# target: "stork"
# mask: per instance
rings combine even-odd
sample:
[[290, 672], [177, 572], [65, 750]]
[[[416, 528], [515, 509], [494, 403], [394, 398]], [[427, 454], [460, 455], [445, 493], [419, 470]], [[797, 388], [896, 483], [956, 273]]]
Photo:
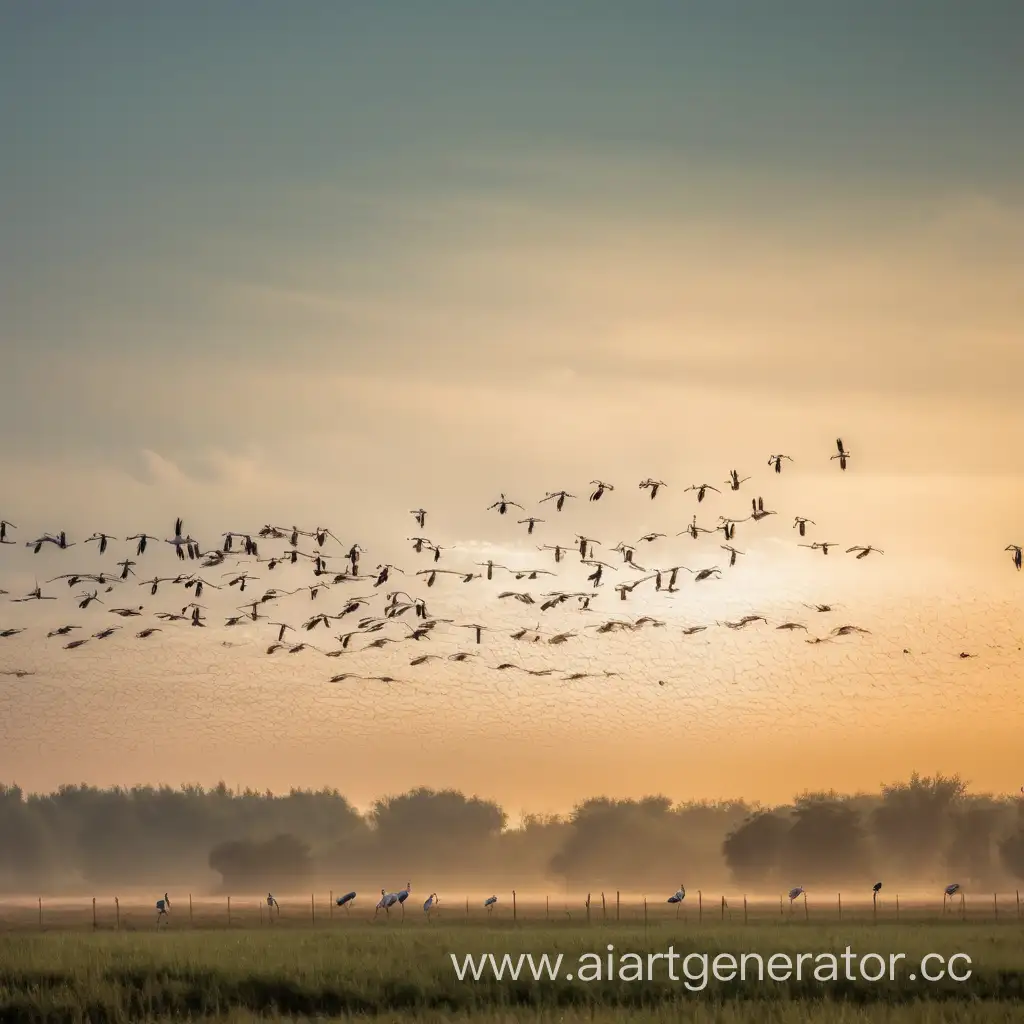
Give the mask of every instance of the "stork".
[[169, 919], [170, 900], [168, 894], [165, 892], [163, 899], [156, 901], [157, 919], [157, 926], [159, 929], [161, 917]]

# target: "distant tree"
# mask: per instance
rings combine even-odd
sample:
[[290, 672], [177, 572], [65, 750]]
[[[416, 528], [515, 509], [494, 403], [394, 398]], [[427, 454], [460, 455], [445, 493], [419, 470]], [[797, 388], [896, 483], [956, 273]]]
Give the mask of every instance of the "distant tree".
[[736, 883], [758, 885], [778, 880], [791, 824], [778, 814], [763, 810], [749, 818], [727, 835], [722, 845], [722, 852], [726, 863]]
[[308, 882], [312, 874], [312, 863], [309, 846], [292, 835], [282, 834], [263, 842], [248, 840], [231, 841], [220, 844], [209, 853], [209, 866], [222, 875], [222, 887], [239, 891], [276, 887], [284, 889], [301, 882]]
[[882, 856], [898, 874], [910, 879], [922, 879], [935, 873], [950, 830], [952, 813], [965, 795], [966, 787], [959, 776], [947, 777], [938, 774], [933, 778], [923, 778], [915, 771], [908, 782], [883, 786], [881, 803], [872, 814], [872, 828]]
[[507, 822], [507, 816], [498, 804], [476, 797], [468, 797], [455, 790], [437, 791], [421, 787], [400, 795], [387, 797], [374, 802], [369, 817], [375, 829], [376, 858], [381, 867], [404, 874], [411, 870], [411, 862], [418, 864], [419, 869], [450, 876], [479, 865], [485, 851], [493, 845]]
[[24, 800], [22, 791], [17, 787], [0, 787], [0, 890], [18, 891], [30, 885], [35, 888], [45, 887], [50, 873], [57, 864], [57, 847], [43, 818], [39, 815], [31, 802]]
[[783, 843], [782, 863], [788, 875], [803, 885], [833, 881], [837, 882], [866, 875], [869, 867], [869, 857], [866, 842], [866, 834], [859, 811], [834, 794], [804, 796], [798, 799], [792, 812], [792, 823]]
[[653, 885], [679, 885], [679, 872], [686, 866], [693, 867], [692, 843], [686, 832], [684, 820], [672, 810], [671, 800], [663, 796], [652, 796], [637, 800], [615, 800], [604, 798], [589, 800], [577, 806], [570, 818], [571, 828], [561, 851], [551, 859], [550, 872], [574, 887], [580, 885], [606, 885], [618, 888]]
[[951, 815], [950, 826], [951, 838], [946, 857], [949, 869], [956, 877], [969, 884], [979, 884], [991, 882], [995, 873], [994, 853], [996, 846], [996, 831], [1004, 816], [1003, 808], [988, 802], [972, 801], [962, 809]]
[[1024, 880], [1024, 800], [1018, 800], [1016, 828], [999, 843], [1000, 860], [1007, 871], [1016, 878]]

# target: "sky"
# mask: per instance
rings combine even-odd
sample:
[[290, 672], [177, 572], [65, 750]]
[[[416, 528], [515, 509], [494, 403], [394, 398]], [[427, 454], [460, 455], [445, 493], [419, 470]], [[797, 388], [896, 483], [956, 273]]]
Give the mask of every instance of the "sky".
[[[518, 810], [559, 811], [592, 794], [783, 800], [804, 789], [872, 790], [913, 770], [959, 772], [981, 790], [1019, 791], [1021, 585], [1005, 545], [1022, 542], [1024, 249], [1023, 13], [1018, 3], [506, 3], [276, 4], [252, 2], [0, 6], [0, 433], [0, 516], [18, 526], [0, 552], [0, 627], [25, 629], [0, 644], [0, 677], [0, 778], [39, 790], [70, 782], [336, 786], [358, 803], [420, 784], [474, 791]], [[77, 623], [83, 638], [113, 621], [108, 604], [76, 609], [77, 587], [43, 586], [59, 603], [10, 600], [61, 573], [108, 569], [134, 551], [122, 538], [144, 530], [160, 538], [126, 585], [149, 615], [187, 604], [130, 584], [179, 571], [168, 539], [177, 515], [207, 551], [229, 530], [254, 533], [265, 523], [331, 528], [332, 572], [353, 541], [365, 547], [362, 572], [389, 561], [406, 571], [395, 587], [428, 596], [441, 655], [474, 648], [465, 621], [495, 625], [473, 660], [408, 667], [411, 644], [331, 661], [310, 651], [267, 657], [272, 625], [393, 588], [355, 580], [325, 591], [311, 610], [281, 601], [266, 621], [229, 632], [218, 623], [240, 600], [211, 590], [205, 632], [172, 622], [146, 641], [131, 636], [143, 619], [70, 652], [46, 631]], [[425, 591], [410, 510], [423, 506], [446, 567], [486, 561], [558, 570], [565, 590], [587, 585], [574, 557], [557, 566], [543, 545], [593, 535], [611, 568], [589, 613], [569, 603], [548, 613], [498, 595], [507, 583], [448, 579]], [[721, 566], [723, 575], [664, 596], [645, 583], [622, 604], [612, 587], [631, 571], [610, 548], [651, 530], [668, 534], [635, 555], [641, 565]], [[734, 568], [715, 534], [678, 538], [696, 512], [702, 525], [745, 514], [758, 494], [777, 515], [738, 527]], [[517, 648], [506, 632], [523, 625], [580, 632], [568, 644]], [[792, 618], [820, 637], [845, 622], [872, 630], [816, 646], [774, 626]], [[666, 626], [595, 636], [587, 627], [624, 614], [657, 616]], [[310, 566], [258, 567], [258, 587], [309, 585]], [[23, 542], [64, 528], [77, 546], [33, 555]], [[813, 519], [807, 539], [837, 543], [828, 558], [797, 545], [795, 515]], [[401, 683], [326, 682], [341, 671], [397, 676]], [[559, 514], [537, 500], [562, 487], [579, 496]], [[487, 508], [503, 491], [527, 509], [503, 518]], [[529, 655], [552, 677], [494, 668]], [[102, 558], [84, 539], [97, 530], [120, 538]], [[769, 619], [734, 632], [715, 622], [747, 613]], [[840, 435], [853, 455], [845, 474], [831, 458]], [[616, 484], [599, 502], [586, 502], [592, 478]], [[636, 484], [650, 475], [667, 483], [653, 502]], [[724, 485], [729, 468], [750, 477], [734, 495]], [[844, 551], [855, 543], [883, 549], [860, 561]], [[793, 457], [776, 476], [766, 461], [780, 451]], [[505, 575], [509, 588], [555, 589]], [[718, 486], [698, 505], [688, 485]], [[522, 516], [545, 518], [528, 538]], [[619, 674], [566, 682], [576, 672]]]

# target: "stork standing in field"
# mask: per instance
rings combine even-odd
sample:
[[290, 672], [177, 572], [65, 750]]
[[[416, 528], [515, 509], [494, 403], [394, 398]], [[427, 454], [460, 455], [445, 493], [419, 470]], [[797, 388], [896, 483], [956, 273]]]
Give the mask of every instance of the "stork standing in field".
[[961, 887], [959, 883], [951, 883], [945, 887], [943, 894], [943, 913], [945, 913], [947, 901], [951, 901], [952, 897], [957, 893], [960, 892]]
[[431, 894], [423, 904], [423, 910], [429, 919], [432, 910], [436, 904], [439, 904], [439, 899], [436, 892]]
[[157, 926], [159, 929], [161, 917], [169, 919], [170, 900], [166, 891], [164, 897], [156, 902], [157, 918]]
[[381, 898], [378, 902], [375, 909], [375, 916], [380, 909], [384, 909], [389, 914], [390, 909], [394, 904], [398, 902], [398, 894], [393, 892], [388, 894], [382, 887], [381, 892]]
[[494, 906], [498, 903], [498, 898], [496, 895], [492, 895], [492, 896], [485, 900], [483, 905], [487, 909], [488, 913], [492, 913]]
[[280, 914], [280, 909], [279, 904], [275, 897], [269, 892], [268, 893], [266, 899], [268, 910], [268, 912], [272, 914], [275, 908], [279, 917]]
[[404, 916], [404, 904], [410, 895], [411, 889], [411, 881], [406, 884], [405, 889], [399, 890], [396, 894], [398, 902], [402, 907]]

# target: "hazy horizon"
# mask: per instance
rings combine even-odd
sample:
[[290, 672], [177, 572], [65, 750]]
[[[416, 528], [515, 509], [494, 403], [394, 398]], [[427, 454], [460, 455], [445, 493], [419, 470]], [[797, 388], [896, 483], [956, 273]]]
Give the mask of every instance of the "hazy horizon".
[[[484, 794], [514, 814], [563, 812], [594, 792], [778, 803], [805, 787], [873, 791], [915, 769], [960, 774], [977, 789], [1015, 795], [1023, 784], [1019, 574], [1006, 546], [1024, 543], [1024, 73], [1013, 49], [1024, 27], [1019, 4], [305, 4], [300, 15], [266, 2], [138, 5], [109, 1], [88, 11], [8, 5], [0, 12], [0, 518], [17, 525], [0, 549], [0, 779], [47, 791], [63, 783], [337, 787], [358, 806], [417, 785]], [[267, 607], [268, 621], [222, 627], [245, 600], [220, 575], [234, 568], [177, 562], [168, 539], [177, 515], [206, 552], [228, 531], [325, 525], [332, 574], [344, 568], [347, 546], [364, 547], [361, 571], [385, 562], [406, 570], [374, 589], [372, 579], [297, 594]], [[292, 640], [337, 646], [331, 639], [362, 615], [380, 614], [385, 592], [426, 598], [432, 616], [455, 619], [428, 639], [330, 659], [309, 651], [266, 656], [278, 619], [298, 627]], [[497, 594], [590, 589], [573, 553], [559, 566], [540, 544], [571, 544], [577, 532], [602, 540], [594, 556], [613, 564], [589, 612], [573, 603], [545, 612]], [[625, 570], [614, 545], [636, 542], [636, 562], [651, 567], [721, 567], [722, 577], [697, 584], [684, 572], [676, 596], [643, 585], [621, 603], [614, 585], [644, 574]], [[431, 589], [414, 572], [434, 565], [405, 539], [421, 534], [444, 547], [437, 567], [479, 572], [487, 558], [521, 569], [559, 570], [536, 580], [442, 578]], [[212, 587], [203, 598], [207, 629], [155, 620], [195, 599], [179, 586], [153, 597], [135, 583], [200, 570]], [[79, 611], [74, 599], [95, 583], [45, 582], [68, 572], [113, 572], [131, 557], [137, 576]], [[744, 517], [758, 495], [778, 515], [739, 524], [730, 568], [722, 534], [680, 536], [693, 517], [713, 529], [719, 516]], [[309, 564], [246, 566], [256, 577], [246, 594], [314, 582]], [[302, 619], [370, 594], [372, 606], [300, 637]], [[534, 627], [580, 634], [561, 646], [519, 643], [507, 634]], [[622, 634], [586, 629], [612, 618], [651, 615], [666, 623]], [[24, 542], [65, 529], [76, 547], [33, 554]], [[120, 624], [119, 634], [67, 651], [62, 644]], [[503, 518], [486, 509], [502, 492], [524, 505]], [[495, 629], [478, 648], [459, 626], [482, 621]], [[465, 663], [408, 661], [421, 653], [480, 655]], [[142, 530], [158, 538], [144, 556], [123, 539]], [[104, 556], [84, 542], [95, 530], [117, 538]], [[566, 488], [579, 497], [557, 513], [545, 493]], [[14, 603], [37, 583], [58, 602]], [[871, 631], [806, 645], [849, 623]], [[766, 616], [742, 631], [715, 624], [747, 614]], [[852, 454], [846, 473], [831, 459], [840, 436]], [[336, 672], [402, 681], [328, 683]], [[616, 485], [599, 502], [588, 502], [589, 480]], [[651, 475], [668, 485], [652, 500], [637, 484]], [[686, 487], [706, 481], [719, 488], [699, 504]], [[863, 544], [885, 551], [858, 561], [844, 549]], [[287, 540], [259, 540], [264, 558], [288, 548]], [[732, 468], [751, 478], [732, 494], [724, 481]], [[143, 618], [111, 616], [110, 607], [144, 606]], [[827, 558], [797, 542], [835, 541]], [[792, 528], [795, 515], [813, 520], [804, 539]], [[66, 638], [45, 638], [60, 625], [82, 625]], [[430, 510], [422, 532], [407, 510]]]

